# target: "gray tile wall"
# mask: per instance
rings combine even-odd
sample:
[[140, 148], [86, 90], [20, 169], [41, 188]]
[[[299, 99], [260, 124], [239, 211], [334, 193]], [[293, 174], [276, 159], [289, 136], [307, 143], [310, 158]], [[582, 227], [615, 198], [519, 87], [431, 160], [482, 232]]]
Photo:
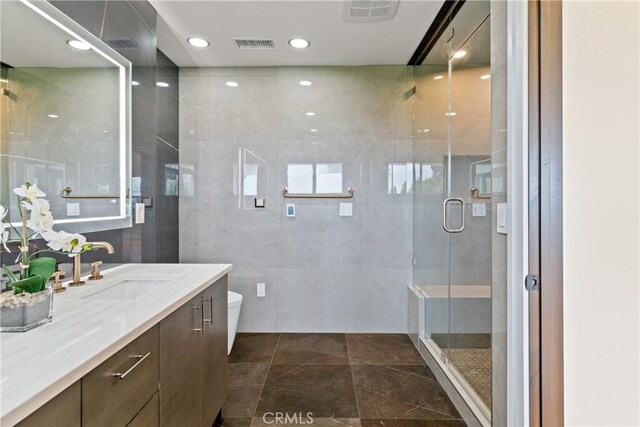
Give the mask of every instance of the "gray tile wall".
[[[406, 332], [406, 286], [411, 280], [412, 232], [411, 194], [388, 194], [389, 165], [394, 163], [406, 165], [412, 162], [411, 122], [412, 102], [406, 93], [412, 86], [412, 69], [404, 66], [389, 67], [237, 68], [180, 69], [180, 158], [183, 187], [180, 198], [180, 262], [230, 262], [235, 265], [228, 286], [244, 296], [239, 327], [240, 331]], [[306, 163], [343, 163], [343, 191], [352, 186], [356, 195], [350, 200], [283, 199], [281, 191], [287, 184], [287, 164]], [[266, 209], [254, 209], [252, 196], [243, 194], [242, 187], [245, 164], [257, 165], [257, 187], [266, 200]], [[340, 201], [353, 203], [353, 217], [340, 217], [338, 211]], [[256, 298], [257, 282], [266, 282], [267, 298]], [[296, 203], [296, 218], [287, 218], [285, 212], [286, 203]], [[193, 190], [184, 187], [189, 180], [184, 174], [195, 175]], [[311, 80], [312, 86], [300, 86], [299, 80]], [[234, 88], [224, 85], [229, 80], [240, 85]]]

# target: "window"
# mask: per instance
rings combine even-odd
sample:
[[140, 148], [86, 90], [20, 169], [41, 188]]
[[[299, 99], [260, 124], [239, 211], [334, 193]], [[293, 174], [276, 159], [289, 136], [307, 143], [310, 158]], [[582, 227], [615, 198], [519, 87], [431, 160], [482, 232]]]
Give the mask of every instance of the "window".
[[437, 193], [443, 191], [443, 168], [442, 164], [419, 163], [390, 163], [388, 166], [388, 194], [393, 194], [428, 193]]
[[289, 193], [300, 194], [319, 194], [342, 193], [343, 189], [343, 163], [307, 163], [305, 164], [287, 164], [287, 185]]

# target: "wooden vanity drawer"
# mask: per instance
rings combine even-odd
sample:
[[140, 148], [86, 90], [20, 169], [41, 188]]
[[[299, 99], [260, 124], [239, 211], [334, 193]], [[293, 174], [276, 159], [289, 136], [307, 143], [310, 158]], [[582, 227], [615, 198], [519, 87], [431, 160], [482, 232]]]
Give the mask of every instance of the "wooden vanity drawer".
[[158, 393], [156, 392], [150, 401], [145, 404], [145, 405], [135, 417], [126, 427], [159, 427], [159, 402]]
[[115, 427], [127, 425], [142, 408], [158, 389], [158, 326], [156, 325], [100, 365], [82, 378], [82, 427], [102, 426]]

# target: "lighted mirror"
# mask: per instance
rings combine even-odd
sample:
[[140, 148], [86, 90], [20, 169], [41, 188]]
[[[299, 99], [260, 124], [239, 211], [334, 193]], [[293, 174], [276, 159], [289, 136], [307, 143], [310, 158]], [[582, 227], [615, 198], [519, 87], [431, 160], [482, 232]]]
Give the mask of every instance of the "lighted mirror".
[[56, 223], [64, 223], [66, 231], [84, 232], [126, 227], [131, 225], [129, 192], [130, 184], [130, 113], [131, 63], [104, 43], [46, 1], [0, 1], [0, 59], [1, 63], [0, 130], [0, 204], [8, 209], [10, 222], [18, 224], [20, 220], [17, 199], [12, 190], [26, 182], [35, 184], [46, 193]]

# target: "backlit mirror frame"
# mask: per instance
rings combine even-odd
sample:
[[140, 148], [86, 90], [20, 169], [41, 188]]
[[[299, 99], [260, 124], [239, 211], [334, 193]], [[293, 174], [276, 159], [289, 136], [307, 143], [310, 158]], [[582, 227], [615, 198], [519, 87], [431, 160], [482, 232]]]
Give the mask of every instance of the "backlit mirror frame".
[[[93, 51], [118, 67], [119, 75], [118, 95], [119, 111], [119, 157], [118, 172], [120, 180], [118, 193], [120, 205], [119, 214], [115, 216], [62, 219], [55, 220], [53, 224], [65, 224], [65, 231], [74, 232], [88, 232], [131, 227], [131, 197], [129, 193], [131, 174], [131, 96], [132, 63], [101, 40], [45, 0], [18, 0], [23, 4], [72, 37], [90, 45]], [[16, 227], [21, 228], [22, 223], [12, 223]]]

